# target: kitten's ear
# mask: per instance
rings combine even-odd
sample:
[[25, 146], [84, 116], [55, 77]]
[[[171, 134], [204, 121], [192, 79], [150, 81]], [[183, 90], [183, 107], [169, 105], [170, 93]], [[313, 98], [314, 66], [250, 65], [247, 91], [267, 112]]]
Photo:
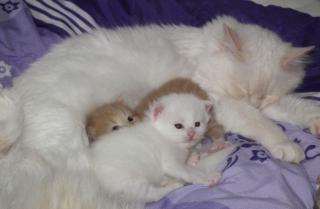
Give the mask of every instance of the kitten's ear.
[[164, 108], [163, 104], [159, 103], [155, 104], [152, 108], [152, 120], [155, 121], [156, 121], [158, 117], [164, 109]]
[[308, 53], [315, 48], [314, 46], [310, 46], [308, 47], [293, 47], [287, 51], [287, 52], [283, 57], [281, 61], [281, 65], [286, 69], [287, 66], [296, 61], [303, 60], [303, 59], [306, 55]]
[[262, 109], [275, 102], [279, 100], [279, 96], [269, 95], [268, 94], [262, 102], [261, 107]]
[[87, 126], [86, 129], [88, 136], [89, 142], [91, 142], [95, 139], [93, 138], [96, 138], [96, 129], [95, 128], [91, 126]]
[[204, 101], [205, 107], [205, 109], [207, 113], [211, 113], [213, 110], [213, 103], [210, 101]]
[[226, 49], [231, 53], [237, 58], [241, 60], [243, 60], [244, 59], [243, 54], [243, 43], [238, 34], [238, 33], [226, 24], [223, 24], [224, 37], [222, 45]]
[[122, 96], [120, 95], [116, 98], [116, 102], [121, 103], [125, 102], [124, 101]]

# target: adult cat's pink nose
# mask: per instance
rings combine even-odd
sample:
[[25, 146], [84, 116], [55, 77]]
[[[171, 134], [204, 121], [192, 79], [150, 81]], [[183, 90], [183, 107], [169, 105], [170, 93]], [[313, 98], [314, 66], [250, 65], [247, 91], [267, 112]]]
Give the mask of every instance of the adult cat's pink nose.
[[195, 130], [193, 128], [189, 128], [187, 131], [187, 137], [188, 135], [189, 139], [192, 139], [193, 138], [195, 134]]

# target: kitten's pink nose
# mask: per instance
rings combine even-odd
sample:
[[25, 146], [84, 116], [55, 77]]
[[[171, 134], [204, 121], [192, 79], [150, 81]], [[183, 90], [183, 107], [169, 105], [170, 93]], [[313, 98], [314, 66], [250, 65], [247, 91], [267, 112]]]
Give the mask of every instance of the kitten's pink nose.
[[193, 128], [189, 128], [187, 131], [187, 137], [188, 135], [189, 139], [192, 139], [193, 138], [195, 134], [195, 130]]

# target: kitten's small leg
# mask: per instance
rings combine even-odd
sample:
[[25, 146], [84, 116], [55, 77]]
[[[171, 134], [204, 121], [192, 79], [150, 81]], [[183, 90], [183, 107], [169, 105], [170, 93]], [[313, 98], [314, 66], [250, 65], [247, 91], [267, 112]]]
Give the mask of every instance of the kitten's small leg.
[[207, 151], [209, 153], [207, 154], [214, 153], [223, 149], [227, 148], [234, 145], [231, 144], [233, 143], [227, 142], [226, 142], [221, 139], [221, 140], [218, 141], [213, 143], [208, 149]]
[[235, 147], [234, 145], [231, 145], [223, 149], [210, 154], [207, 157], [201, 158], [199, 162], [196, 166], [197, 167], [207, 171], [207, 173], [215, 175], [215, 173], [219, 173], [221, 170], [221, 166], [220, 166], [222, 162], [226, 162], [227, 157], [234, 151]]
[[146, 202], [157, 201], [159, 200], [169, 193], [176, 189], [183, 187], [183, 184], [178, 182], [174, 182], [176, 183], [169, 184], [165, 186], [161, 187], [158, 187], [151, 185], [150, 184], [146, 194]]
[[156, 201], [160, 199], [170, 192], [174, 190], [183, 186], [183, 183], [179, 182], [175, 182], [164, 186], [160, 186], [152, 184], [147, 178], [141, 177], [136, 176], [136, 177], [129, 176], [125, 174], [119, 174], [118, 176], [112, 179], [106, 179], [104, 174], [100, 180], [105, 189], [111, 193], [124, 199], [125, 200], [131, 200], [144, 203], [154, 201]]
[[169, 164], [167, 160], [166, 162], [163, 166], [163, 169], [166, 174], [173, 177], [184, 180], [186, 182], [198, 184], [203, 184], [207, 185], [211, 183], [211, 178], [209, 177], [204, 169], [188, 165], [184, 163], [178, 163], [170, 162]]
[[304, 153], [301, 147], [295, 143], [290, 140], [275, 123], [267, 118], [260, 112], [256, 109], [241, 101], [229, 98], [221, 98], [215, 102], [216, 114], [217, 121], [224, 125], [227, 131], [229, 131], [242, 134], [255, 140], [259, 142], [267, 148], [275, 158], [291, 162], [295, 162], [297, 163], [304, 159]]
[[316, 118], [310, 121], [309, 126], [310, 130], [312, 134], [318, 137], [320, 137], [320, 117], [318, 118]]
[[210, 184], [209, 183], [209, 187], [212, 187], [218, 183], [221, 178], [221, 174], [219, 173], [215, 173], [212, 178], [212, 180]]
[[194, 152], [196, 151], [192, 152], [188, 158], [187, 163], [189, 165], [195, 166], [200, 160], [200, 155], [196, 152]]
[[184, 182], [182, 180], [174, 178], [173, 177], [164, 175], [164, 176], [161, 181], [159, 185], [162, 187], [170, 185], [171, 184], [180, 183]]
[[117, 193], [124, 195], [124, 199], [132, 199], [136, 201], [140, 201], [145, 203], [148, 202], [157, 201], [159, 200], [172, 191], [178, 188], [183, 187], [183, 185], [181, 182], [177, 182], [169, 184], [165, 186], [156, 186], [150, 183], [149, 181], [140, 179], [142, 180], [134, 181], [136, 182], [127, 183], [122, 190]]

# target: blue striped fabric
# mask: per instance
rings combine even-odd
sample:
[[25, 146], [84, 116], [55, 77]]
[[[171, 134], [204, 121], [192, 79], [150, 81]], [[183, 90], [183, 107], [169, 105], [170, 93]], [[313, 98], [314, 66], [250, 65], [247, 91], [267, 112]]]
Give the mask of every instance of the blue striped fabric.
[[68, 36], [73, 36], [88, 32], [97, 27], [97, 24], [93, 18], [85, 11], [71, 1], [63, 0], [36, 0], [38, 1], [30, 0], [25, 0], [25, 1], [31, 12], [32, 17], [37, 21], [38, 25], [44, 26], [52, 30], [57, 33], [63, 37]]

